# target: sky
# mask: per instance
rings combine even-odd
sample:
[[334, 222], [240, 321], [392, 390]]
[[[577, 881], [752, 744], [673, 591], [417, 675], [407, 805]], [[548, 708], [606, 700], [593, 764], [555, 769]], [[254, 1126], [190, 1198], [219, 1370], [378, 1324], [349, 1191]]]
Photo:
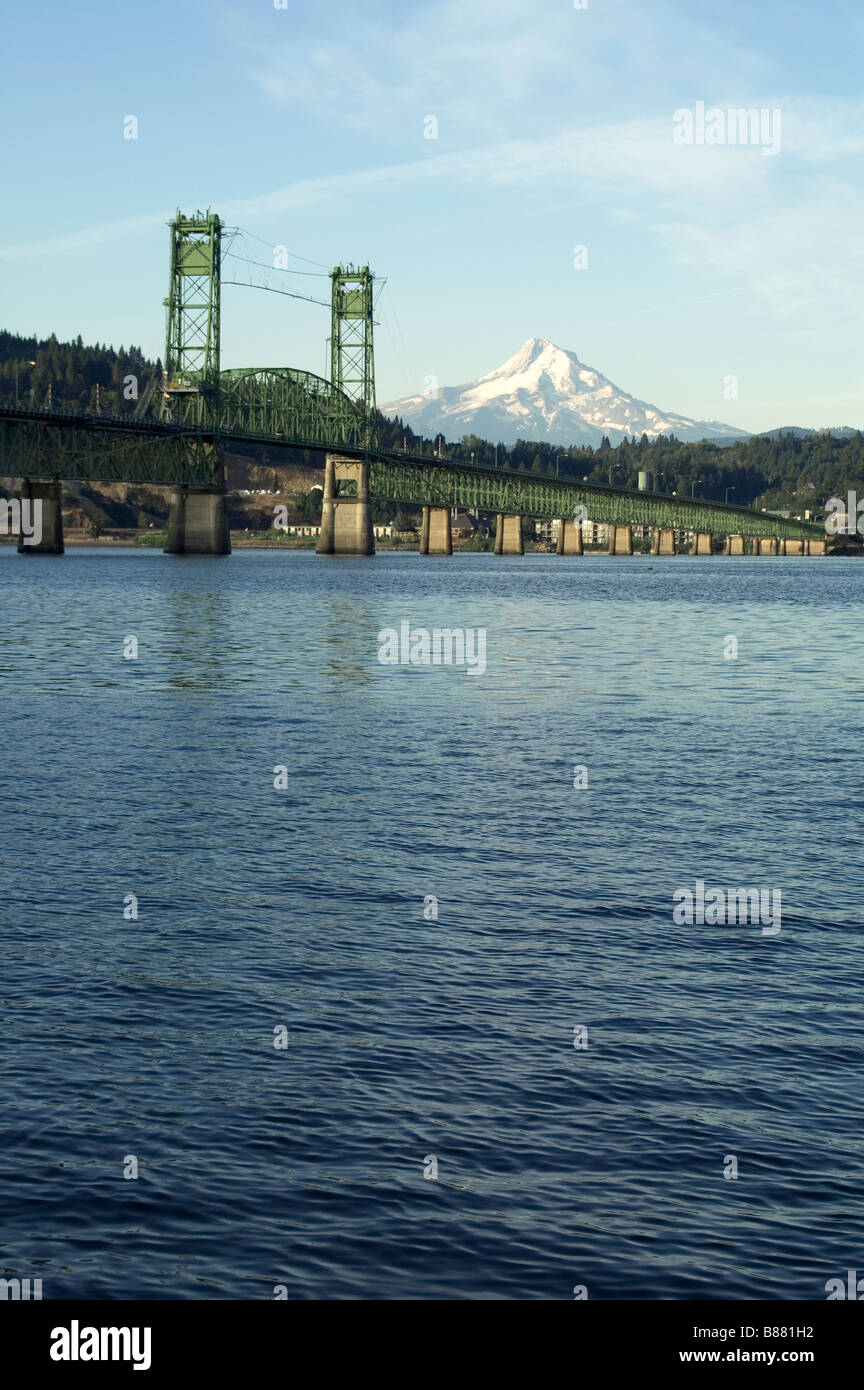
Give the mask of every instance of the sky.
[[[461, 384], [494, 369], [530, 337], [550, 338], [632, 394], [663, 409], [755, 431], [784, 425], [864, 427], [864, 95], [861, 82], [864, 14], [855, 1], [759, 0], [485, 0], [242, 0], [150, 0], [145, 7], [90, 0], [86, 6], [15, 3], [4, 15], [0, 326], [23, 333], [143, 348], [149, 356], [163, 356], [170, 216], [209, 207], [245, 234], [230, 241], [233, 252], [273, 265], [273, 247], [286, 246], [297, 273], [261, 270], [227, 256], [222, 273], [327, 301], [327, 271], [338, 263], [369, 264], [378, 278], [376, 367], [378, 403], [421, 392], [430, 376], [443, 386]], [[254, 288], [225, 285], [222, 317], [222, 366], [293, 366], [326, 375], [327, 308]], [[730, 143], [728, 121], [710, 117], [712, 143], [683, 140], [699, 102], [710, 110], [756, 109], [768, 122], [745, 143]]]

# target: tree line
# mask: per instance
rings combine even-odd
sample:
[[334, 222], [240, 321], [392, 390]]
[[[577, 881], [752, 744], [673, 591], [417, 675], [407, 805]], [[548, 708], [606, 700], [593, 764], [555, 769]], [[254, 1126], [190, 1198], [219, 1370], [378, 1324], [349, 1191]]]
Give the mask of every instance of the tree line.
[[22, 336], [0, 329], [0, 398], [7, 404], [31, 405], [41, 408], [52, 406], [106, 414], [132, 413], [148, 385], [160, 381], [162, 373], [161, 361], [149, 362], [139, 347], [114, 349], [104, 345], [85, 345], [80, 335], [72, 342], [60, 342], [53, 333], [48, 339]]

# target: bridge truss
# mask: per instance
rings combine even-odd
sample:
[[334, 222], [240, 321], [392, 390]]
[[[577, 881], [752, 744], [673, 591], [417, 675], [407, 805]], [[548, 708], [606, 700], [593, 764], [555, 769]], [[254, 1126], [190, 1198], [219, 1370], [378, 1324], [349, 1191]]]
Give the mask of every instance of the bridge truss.
[[512, 471], [392, 454], [373, 457], [370, 469], [370, 492], [375, 500], [417, 503], [540, 518], [571, 518], [582, 506], [592, 521], [698, 531], [720, 536], [735, 535], [796, 538], [824, 538], [824, 528], [761, 512], [702, 501], [673, 498], [669, 495], [570, 482]]
[[566, 481], [436, 458], [367, 447], [364, 437], [364, 414], [322, 378], [290, 370], [237, 371], [224, 372], [223, 413], [218, 434], [174, 423], [74, 416], [0, 406], [0, 472], [8, 476], [195, 486], [218, 486], [217, 443], [254, 441], [370, 459], [370, 495], [378, 501], [450, 507], [540, 518], [567, 518], [582, 505], [592, 521], [749, 536], [824, 539], [823, 527], [747, 509], [653, 493]]

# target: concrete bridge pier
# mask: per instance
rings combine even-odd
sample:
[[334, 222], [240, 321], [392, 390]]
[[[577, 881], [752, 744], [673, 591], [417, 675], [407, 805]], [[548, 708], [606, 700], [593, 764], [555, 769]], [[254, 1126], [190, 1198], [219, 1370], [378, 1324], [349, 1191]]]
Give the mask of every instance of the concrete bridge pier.
[[729, 555], [739, 555], [743, 556], [745, 553], [745, 541], [743, 535], [728, 535], [726, 539], [724, 547], [724, 554]]
[[498, 555], [524, 555], [524, 546], [522, 532], [522, 517], [517, 515], [507, 515], [498, 513], [496, 517], [496, 528], [494, 548], [494, 553]]
[[665, 528], [657, 528], [655, 532], [657, 550], [655, 550], [652, 544], [652, 553], [660, 555], [676, 555], [675, 533], [674, 530]]
[[581, 523], [570, 519], [560, 519], [557, 536], [557, 555], [582, 555], [584, 551]]
[[782, 543], [782, 553], [786, 555], [805, 555], [807, 552], [806, 547], [807, 543], [804, 539], [789, 538], [785, 538]]
[[231, 550], [225, 501], [225, 466], [218, 448], [215, 444], [191, 440], [188, 444], [190, 465], [205, 465], [211, 481], [209, 485], [175, 484], [172, 488], [164, 554], [230, 554]]
[[23, 529], [19, 535], [18, 551], [22, 554], [52, 554], [59, 555], [64, 553], [64, 542], [62, 522], [62, 486], [59, 480], [47, 481], [32, 481], [28, 478], [23, 478], [21, 490], [22, 512], [25, 501], [28, 505], [30, 528], [36, 524], [38, 504], [41, 508], [41, 538], [37, 544], [24, 544]]
[[811, 538], [806, 542], [807, 548], [807, 554], [824, 556], [827, 552], [827, 545], [825, 539], [815, 539]]
[[430, 555], [452, 555], [452, 532], [450, 518], [450, 509], [446, 507], [435, 507], [424, 505], [422, 509], [420, 553]]
[[761, 555], [776, 555], [778, 552], [778, 542], [777, 538], [771, 537], [762, 537], [760, 538], [754, 538], [754, 554]]
[[632, 528], [631, 524], [623, 525], [609, 525], [609, 546], [608, 551], [609, 555], [633, 555]]
[[696, 532], [694, 535], [691, 554], [696, 555], [711, 555], [712, 551], [711, 546], [711, 533], [700, 533]]
[[372, 527], [368, 461], [328, 454], [325, 463], [325, 475], [322, 505], [321, 531], [316, 549], [318, 554], [373, 555], [375, 551]]
[[204, 554], [219, 555], [232, 553], [223, 488], [199, 488], [177, 484], [172, 490], [164, 554]]

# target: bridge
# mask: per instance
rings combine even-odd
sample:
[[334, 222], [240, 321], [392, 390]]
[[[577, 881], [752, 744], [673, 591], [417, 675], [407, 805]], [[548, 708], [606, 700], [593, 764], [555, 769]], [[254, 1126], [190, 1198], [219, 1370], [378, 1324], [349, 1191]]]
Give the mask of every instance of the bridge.
[[607, 524], [611, 554], [633, 554], [633, 527], [651, 527], [654, 554], [674, 554], [676, 532], [693, 532], [693, 554], [711, 554], [713, 537], [724, 538], [726, 554], [825, 554], [826, 534], [819, 526], [748, 509], [646, 491], [589, 484], [470, 463], [439, 450], [395, 451], [382, 448], [377, 437], [374, 368], [373, 276], [368, 267], [336, 266], [331, 273], [330, 380], [295, 367], [221, 369], [221, 291], [222, 279], [222, 221], [210, 211], [171, 221], [171, 260], [165, 360], [162, 385], [127, 414], [111, 415], [0, 405], [0, 473], [22, 478], [22, 497], [43, 508], [43, 536], [39, 545], [18, 545], [26, 553], [62, 553], [62, 481], [149, 483], [172, 488], [166, 552], [230, 554], [225, 503], [225, 448], [243, 442], [296, 447], [325, 455], [320, 553], [373, 554], [371, 499], [422, 506], [421, 553], [452, 554], [451, 508], [496, 513], [496, 554], [522, 554], [522, 518], [558, 519], [558, 554], [583, 554], [582, 520]]

